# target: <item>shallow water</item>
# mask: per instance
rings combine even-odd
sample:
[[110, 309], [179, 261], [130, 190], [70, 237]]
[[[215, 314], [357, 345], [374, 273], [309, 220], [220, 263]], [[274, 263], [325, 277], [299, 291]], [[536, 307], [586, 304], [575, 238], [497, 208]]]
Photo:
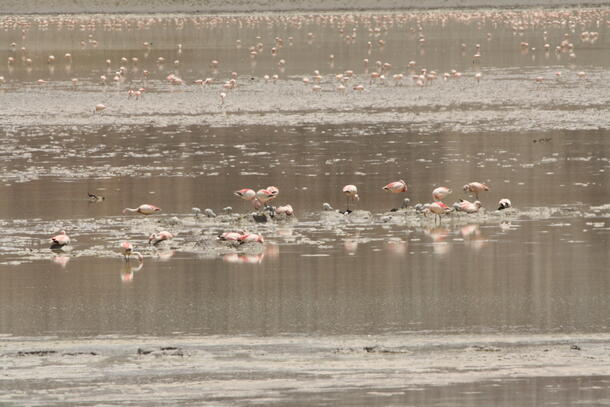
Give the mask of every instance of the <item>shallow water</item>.
[[[158, 403], [372, 405], [510, 405], [516, 391], [521, 405], [603, 403], [610, 398], [607, 375], [610, 319], [609, 222], [610, 115], [608, 108], [610, 69], [607, 8], [562, 11], [489, 11], [388, 14], [183, 17], [169, 16], [2, 17], [0, 61], [15, 56], [16, 63], [0, 68], [7, 83], [0, 85], [0, 224], [4, 232], [0, 240], [0, 404], [153, 404]], [[472, 198], [461, 191], [463, 184], [477, 180], [492, 187], [480, 197], [484, 207], [478, 215], [450, 214], [439, 223], [410, 209], [394, 212], [404, 198], [381, 191], [384, 184], [400, 179], [407, 180], [410, 203], [429, 202], [432, 189], [443, 184], [454, 190], [445, 203]], [[295, 218], [256, 224], [249, 215], [251, 207], [231, 193], [243, 187], [262, 188], [272, 184], [280, 188], [277, 203], [295, 207]], [[215, 242], [219, 232], [243, 229], [263, 234], [267, 242], [236, 247]], [[322, 211], [323, 201], [344, 210], [342, 186], [356, 184], [361, 198], [351, 215]], [[147, 202], [163, 208], [161, 214], [148, 217], [121, 215], [121, 210]], [[123, 261], [117, 246], [128, 238], [144, 256], [144, 263]], [[73, 240], [70, 249], [52, 253], [47, 239], [64, 228]], [[386, 83], [369, 82], [377, 60], [393, 64]], [[148, 246], [147, 236], [162, 229], [177, 235], [168, 245]], [[421, 88], [410, 78], [423, 67], [438, 72], [438, 78]], [[237, 84], [221, 105], [219, 95], [233, 70], [238, 73]], [[354, 69], [344, 93], [336, 92], [336, 74]], [[321, 70], [321, 93], [301, 82]], [[219, 217], [193, 216], [192, 207], [212, 208]], [[143, 100], [127, 99], [127, 89], [145, 87]], [[184, 78], [184, 85], [170, 85], [164, 78], [171, 72]], [[496, 211], [500, 198], [511, 198], [514, 209]], [[575, 48], [554, 51], [566, 33]], [[192, 85], [193, 80], [214, 77], [212, 86]], [[87, 191], [107, 197], [103, 202], [89, 202]], [[127, 71], [116, 84], [111, 79], [122, 64]], [[473, 63], [476, 42], [481, 44], [481, 62]], [[254, 60], [247, 48], [263, 44]], [[391, 75], [400, 71], [406, 77], [395, 85]], [[92, 114], [97, 103], [108, 105], [102, 113]], [[442, 79], [453, 68], [463, 76]], [[352, 91], [354, 84], [364, 84], [364, 93]], [[217, 70], [209, 66], [212, 59], [221, 61]], [[277, 81], [263, 78], [278, 73]]]

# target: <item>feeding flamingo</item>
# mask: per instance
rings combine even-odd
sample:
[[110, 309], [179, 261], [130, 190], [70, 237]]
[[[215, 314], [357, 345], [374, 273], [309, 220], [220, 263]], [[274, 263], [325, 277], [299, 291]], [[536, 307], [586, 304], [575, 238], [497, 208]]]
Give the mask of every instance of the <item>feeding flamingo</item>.
[[466, 192], [470, 192], [474, 194], [477, 201], [478, 199], [479, 201], [479, 193], [486, 191], [489, 191], [490, 188], [486, 185], [482, 183], [478, 182], [472, 182], [463, 186], [463, 190]]
[[122, 213], [124, 214], [131, 213], [139, 213], [144, 215], [148, 215], [161, 211], [161, 209], [153, 205], [149, 204], [143, 204], [136, 208], [125, 208]]
[[349, 207], [349, 202], [352, 201], [356, 202], [359, 201], [359, 197], [357, 189], [358, 188], [354, 185], [349, 184], [343, 187], [342, 191], [346, 197], [346, 204], [347, 208], [345, 212], [347, 214], [351, 213], [352, 212]]
[[125, 241], [121, 243], [120, 248], [125, 260], [129, 261], [130, 256], [133, 255], [137, 257], [140, 262], [144, 261], [143, 260], [143, 256], [138, 252], [134, 252], [132, 243], [128, 242], [129, 241]]

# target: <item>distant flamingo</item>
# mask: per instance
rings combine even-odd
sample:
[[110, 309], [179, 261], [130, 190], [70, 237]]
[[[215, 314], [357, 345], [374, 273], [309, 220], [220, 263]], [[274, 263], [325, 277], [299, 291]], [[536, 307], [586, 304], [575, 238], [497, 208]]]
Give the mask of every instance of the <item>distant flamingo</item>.
[[273, 197], [272, 199], [276, 198], [279, 194], [279, 188], [278, 188], [274, 186], [269, 186], [265, 189], [268, 191], [273, 195]]
[[144, 215], [148, 215], [161, 211], [161, 209], [153, 205], [149, 204], [143, 204], [136, 208], [125, 208], [122, 213], [124, 214], [131, 213], [139, 213]]
[[240, 244], [241, 243], [254, 243], [252, 242], [260, 243], [264, 243], [264, 239], [262, 235], [254, 233], [246, 233], [239, 237]]
[[432, 193], [433, 199], [436, 201], [441, 201], [447, 196], [452, 193], [452, 190], [446, 187], [441, 186], [434, 189]]
[[486, 191], [489, 191], [490, 188], [486, 185], [479, 182], [471, 182], [471, 183], [464, 185], [463, 190], [466, 192], [470, 192], [474, 194], [476, 199], [479, 200], [479, 193]]
[[[382, 188], [384, 190], [394, 194], [398, 194], [407, 192], [407, 185], [405, 181], [403, 180], [393, 182], [389, 183]], [[394, 208], [390, 210], [392, 211], [396, 211], [399, 209]]]
[[219, 239], [225, 241], [239, 241], [241, 237], [243, 234], [242, 233], [234, 232], [224, 232], [218, 236]]
[[52, 242], [52, 247], [62, 247], [70, 244], [70, 238], [63, 229], [59, 234], [50, 238], [51, 244]]
[[343, 187], [342, 191], [346, 197], [346, 204], [347, 208], [345, 212], [346, 213], [348, 214], [352, 212], [349, 207], [349, 202], [352, 201], [356, 202], [359, 201], [359, 197], [357, 189], [358, 188], [354, 185], [347, 185]]
[[439, 223], [440, 225], [441, 221], [441, 216], [452, 211], [451, 210], [445, 203], [438, 201], [432, 203], [427, 207], [425, 211], [430, 212], [434, 214], [435, 216], [435, 224], [438, 216]]
[[143, 260], [143, 256], [138, 252], [134, 252], [133, 250], [133, 246], [130, 242], [126, 241], [124, 241], [123, 243], [122, 241], [120, 248], [121, 248], [121, 252], [124, 256], [125, 261], [129, 261], [130, 256], [133, 255], [137, 257], [140, 262], [144, 261]]
[[504, 198], [499, 201], [499, 205], [498, 210], [503, 210], [512, 207], [512, 204], [510, 200], [506, 198]]
[[103, 104], [98, 104], [95, 106], [94, 113], [99, 112], [100, 112], [106, 109], [106, 106]]
[[167, 240], [172, 239], [174, 236], [169, 232], [165, 231], [161, 231], [161, 232], [151, 234], [149, 237], [149, 244], [156, 245], [161, 242]]
[[256, 192], [256, 199], [262, 203], [263, 204], [275, 198], [276, 194], [275, 194], [271, 191], [267, 189], [261, 189]]
[[466, 200], [460, 199], [460, 201], [455, 204], [454, 203], [454, 208], [458, 211], [469, 213], [469, 214], [478, 212], [481, 207], [481, 203], [480, 201], [470, 202]]
[[279, 215], [281, 214], [285, 214], [287, 216], [292, 216], [294, 213], [294, 211], [291, 205], [287, 204], [289, 205], [280, 206], [276, 208], [275, 213]]
[[257, 193], [253, 190], [248, 188], [244, 188], [234, 192], [234, 195], [238, 196], [243, 199], [249, 201], [255, 198]]
[[384, 186], [382, 189], [395, 194], [407, 192], [407, 185], [405, 181], [404, 180], [400, 180], [398, 181], [392, 182]]

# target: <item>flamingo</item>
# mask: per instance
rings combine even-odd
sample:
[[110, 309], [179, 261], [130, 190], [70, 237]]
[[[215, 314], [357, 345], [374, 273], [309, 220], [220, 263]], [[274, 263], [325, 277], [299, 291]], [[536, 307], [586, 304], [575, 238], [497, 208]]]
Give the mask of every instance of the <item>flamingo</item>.
[[278, 188], [274, 186], [269, 186], [265, 189], [270, 192], [274, 196], [270, 199], [275, 199], [279, 194], [279, 188]]
[[106, 106], [103, 104], [97, 104], [94, 109], [94, 113], [99, 112], [100, 112], [106, 109]]
[[275, 213], [279, 215], [281, 214], [285, 214], [287, 216], [292, 216], [294, 213], [292, 206], [288, 204], [289, 205], [280, 206], [276, 208]]
[[267, 189], [261, 189], [256, 192], [256, 199], [261, 202], [260, 203], [264, 204], [269, 201], [275, 198], [276, 194], [275, 194], [271, 191]]
[[226, 241], [239, 241], [240, 239], [243, 235], [242, 233], [234, 232], [224, 232], [218, 236], [219, 240]]
[[123, 241], [120, 246], [121, 252], [123, 254], [125, 261], [129, 261], [129, 259], [131, 255], [135, 255], [141, 263], [143, 260], [143, 256], [138, 252], [134, 252], [132, 243], [131, 243], [127, 241]]
[[434, 189], [432, 193], [433, 199], [436, 201], [441, 201], [447, 196], [452, 193], [452, 190], [446, 187], [441, 186]]
[[435, 214], [435, 224], [438, 216], [439, 223], [440, 225], [441, 221], [441, 216], [447, 213], [451, 212], [451, 210], [447, 205], [440, 201], [437, 201], [432, 203], [426, 208], [424, 213], [429, 212], [430, 212]]
[[346, 202], [347, 208], [345, 212], [347, 214], [351, 213], [352, 212], [349, 208], [349, 204], [350, 200], [355, 202], [359, 201], [359, 197], [358, 193], [357, 188], [355, 185], [347, 185], [343, 187], [342, 191], [346, 197]]
[[400, 180], [398, 181], [392, 182], [384, 186], [382, 189], [395, 194], [407, 192], [407, 185], [405, 181], [404, 180]]
[[512, 207], [512, 204], [510, 200], [506, 198], [504, 198], [499, 201], [499, 205], [498, 210], [503, 210]]
[[253, 190], [248, 188], [244, 188], [234, 192], [234, 195], [238, 196], [243, 199], [249, 201], [255, 198], [257, 193]]
[[484, 191], [489, 191], [490, 188], [486, 185], [482, 183], [478, 182], [471, 182], [471, 183], [464, 185], [463, 188], [464, 191], [474, 193], [476, 200], [479, 200], [479, 193], [483, 192]]
[[243, 244], [244, 243], [249, 243], [253, 242], [260, 243], [264, 243], [264, 239], [262, 235], [254, 233], [246, 233], [239, 237], [239, 242]]
[[481, 203], [480, 201], [470, 202], [469, 201], [460, 199], [460, 201], [453, 205], [457, 212], [458, 211], [469, 213], [469, 214], [478, 212], [481, 207]]
[[174, 236], [169, 232], [165, 231], [161, 231], [161, 232], [151, 234], [149, 237], [149, 244], [156, 245], [161, 242], [167, 240], [172, 239]]
[[61, 230], [58, 235], [51, 237], [50, 240], [53, 248], [54, 247], [62, 247], [70, 244], [70, 237], [66, 234], [65, 230]]
[[122, 213], [124, 214], [131, 213], [139, 213], [144, 215], [148, 215], [161, 211], [161, 209], [153, 205], [149, 204], [143, 204], [136, 208], [125, 208]]

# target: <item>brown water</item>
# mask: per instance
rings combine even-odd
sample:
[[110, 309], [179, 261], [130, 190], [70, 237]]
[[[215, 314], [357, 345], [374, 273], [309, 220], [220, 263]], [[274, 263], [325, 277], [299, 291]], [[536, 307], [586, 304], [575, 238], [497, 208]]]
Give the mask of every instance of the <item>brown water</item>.
[[[405, 14], [289, 15], [210, 17], [158, 16], [2, 17], [0, 62], [12, 56], [16, 63], [0, 68], [7, 83], [0, 85], [0, 224], [4, 232], [0, 242], [0, 404], [183, 404], [500, 405], [529, 405], [609, 402], [610, 294], [609, 254], [610, 81], [609, 9], [561, 11], [439, 12]], [[492, 187], [480, 197], [485, 208], [477, 215], [452, 214], [439, 225], [411, 209], [390, 213], [404, 198], [385, 193], [380, 187], [399, 178], [408, 181], [410, 203], [429, 202], [432, 189], [442, 184], [454, 189], [446, 204], [466, 197], [460, 186], [475, 179]], [[278, 185], [278, 204], [291, 203], [296, 219], [257, 224], [244, 214], [252, 210], [231, 192], [244, 187], [259, 188]], [[243, 229], [263, 233], [266, 245], [235, 248], [217, 245], [213, 238], [220, 232]], [[351, 216], [321, 211], [323, 201], [343, 210], [341, 187], [357, 184], [361, 199]], [[48, 238], [63, 228], [72, 238], [72, 251], [56, 253], [48, 249]], [[145, 255], [143, 264], [122, 261], [117, 245], [127, 238]], [[159, 216], [121, 216], [121, 209], [149, 202], [164, 209]], [[165, 229], [177, 235], [171, 243], [156, 249], [146, 244], [149, 233]], [[393, 64], [386, 84], [368, 82], [377, 60]], [[410, 77], [422, 68], [438, 72], [439, 78], [420, 89]], [[300, 80], [320, 69], [322, 92], [315, 93]], [[336, 74], [354, 69], [345, 93], [335, 92]], [[218, 218], [192, 216], [192, 207], [215, 209]], [[232, 71], [238, 72], [237, 89], [220, 88]], [[127, 99], [127, 89], [145, 87], [143, 100]], [[566, 32], [575, 49], [554, 51]], [[496, 212], [498, 199], [511, 198], [514, 209]], [[171, 72], [183, 78], [185, 85], [171, 85], [164, 79]], [[191, 81], [213, 76], [214, 84], [202, 88]], [[111, 79], [122, 64], [127, 70], [118, 84]], [[106, 196], [103, 202], [89, 202], [87, 191]], [[481, 44], [481, 62], [472, 64], [476, 43]], [[442, 79], [451, 69], [462, 72], [462, 78]], [[254, 60], [247, 47], [264, 44]], [[108, 106], [100, 115], [91, 113], [98, 102]], [[401, 71], [406, 77], [396, 86], [391, 76]], [[354, 84], [364, 84], [365, 92], [351, 91]], [[212, 59], [221, 61], [217, 70], [209, 66]], [[279, 74], [276, 83], [262, 76]]]

